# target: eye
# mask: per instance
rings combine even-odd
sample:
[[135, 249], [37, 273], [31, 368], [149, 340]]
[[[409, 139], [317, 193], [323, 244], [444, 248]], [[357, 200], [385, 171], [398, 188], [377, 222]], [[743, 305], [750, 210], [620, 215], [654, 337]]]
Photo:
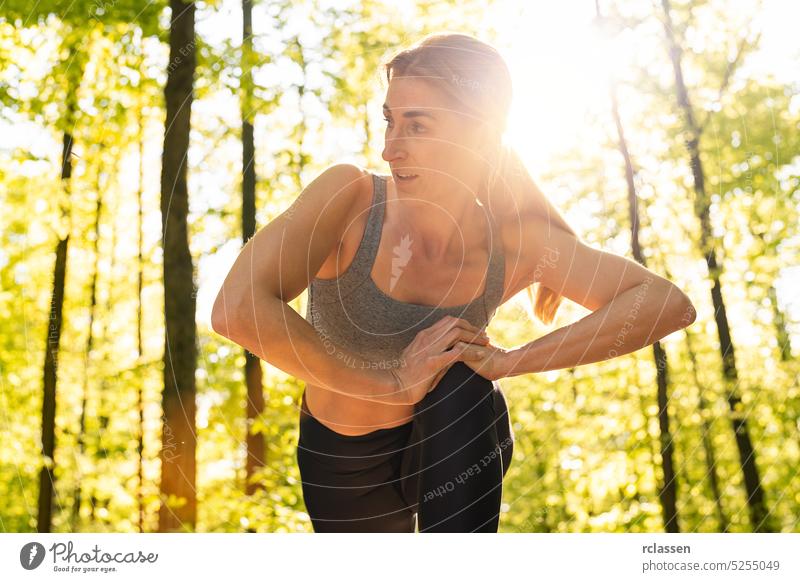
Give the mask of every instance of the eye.
[[[424, 132], [426, 128], [422, 125], [416, 122], [411, 125], [411, 129], [415, 132], [413, 133], [419, 133]], [[391, 127], [392, 123], [391, 119], [385, 116], [384, 116], [383, 120], [387, 122], [387, 127]]]

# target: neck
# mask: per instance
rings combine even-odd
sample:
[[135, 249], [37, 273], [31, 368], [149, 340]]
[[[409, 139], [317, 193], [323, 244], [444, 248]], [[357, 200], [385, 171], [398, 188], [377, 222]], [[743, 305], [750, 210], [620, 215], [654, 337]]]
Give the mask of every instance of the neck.
[[[403, 193], [399, 195], [392, 181], [387, 196], [395, 202], [392, 206], [401, 229], [408, 231], [411, 239], [415, 242], [414, 247], [426, 260], [443, 261], [451, 257], [455, 260], [461, 260], [475, 243], [476, 233], [476, 219], [483, 211], [474, 197], [465, 191], [451, 190], [447, 194], [433, 195], [424, 199]], [[477, 231], [482, 233], [483, 225]], [[486, 220], [480, 215], [480, 221]]]

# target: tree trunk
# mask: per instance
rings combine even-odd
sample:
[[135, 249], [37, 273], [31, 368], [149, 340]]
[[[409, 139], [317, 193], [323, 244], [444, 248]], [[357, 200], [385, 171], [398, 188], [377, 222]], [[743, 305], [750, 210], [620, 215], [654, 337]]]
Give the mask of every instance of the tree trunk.
[[[139, 159], [137, 197], [137, 214], [138, 218], [137, 231], [137, 366], [141, 366], [144, 362], [142, 332], [142, 305], [143, 283], [143, 179], [144, 175], [143, 152], [144, 133], [143, 110], [141, 104], [138, 111], [138, 155]], [[137, 406], [139, 417], [137, 445], [137, 482], [136, 495], [138, 511], [138, 529], [139, 533], [144, 533], [144, 479], [143, 475], [144, 437], [144, 374], [137, 376]]]
[[[710, 436], [711, 432], [711, 423], [707, 417], [711, 412], [704, 394], [705, 387], [698, 373], [698, 367], [696, 353], [692, 341], [692, 335], [688, 328], [684, 330], [686, 347], [694, 383], [698, 390], [698, 409], [701, 418], [702, 440], [706, 470], [704, 480], [708, 478], [712, 496], [714, 500], [720, 532], [727, 533], [730, 523], [722, 504], [722, 497], [718, 473], [716, 456]], [[661, 264], [666, 278], [672, 279], [672, 274], [666, 264]]]
[[[680, 531], [677, 510], [677, 480], [674, 467], [673, 452], [673, 438], [671, 434], [668, 410], [668, 366], [667, 355], [660, 342], [656, 341], [652, 345], [653, 356], [656, 368], [658, 415], [660, 431], [660, 455], [662, 460], [663, 482], [659, 490], [659, 494], [665, 531], [675, 533]], [[637, 262], [646, 268], [646, 261], [641, 249], [639, 233], [638, 199], [634, 179], [634, 170], [632, 160], [625, 136], [617, 98], [616, 80], [612, 77], [609, 82], [609, 93], [611, 110], [617, 133], [618, 146], [624, 162], [628, 197], [628, 207], [631, 230], [631, 241], [632, 255]], [[602, 19], [599, 0], [596, 0], [595, 5], [598, 21]]]
[[165, 136], [162, 157], [161, 197], [164, 291], [165, 303], [165, 333], [162, 447], [160, 453], [161, 466], [159, 532], [194, 530], [196, 523], [196, 433], [195, 429], [196, 401], [195, 369], [197, 357], [195, 316], [196, 306], [193, 266], [188, 237], [188, 218], [187, 157], [189, 144], [193, 83], [195, 67], [195, 6], [192, 1], [171, 0], [170, 56], [165, 94], [166, 106]]
[[678, 105], [684, 117], [686, 129], [689, 136], [685, 143], [690, 159], [695, 197], [695, 210], [701, 226], [701, 248], [706, 260], [709, 274], [712, 280], [711, 298], [721, 351], [723, 379], [726, 389], [731, 418], [742, 469], [751, 524], [754, 532], [769, 532], [774, 531], [766, 505], [756, 460], [756, 453], [750, 437], [746, 418], [737, 389], [738, 377], [734, 353], [720, 280], [722, 265], [718, 263], [712, 236], [709, 202], [705, 189], [705, 178], [699, 145], [701, 131], [696, 121], [684, 80], [682, 68], [682, 50], [674, 36], [669, 0], [662, 0], [665, 31], [674, 72]]
[[[52, 503], [55, 490], [54, 476], [55, 456], [55, 427], [58, 356], [62, 324], [62, 314], [64, 298], [68, 246], [70, 231], [69, 225], [66, 232], [56, 245], [54, 273], [49, 315], [43, 376], [42, 431], [42, 452], [44, 464], [40, 472], [40, 481], [37, 522], [37, 532], [46, 533], [51, 532], [52, 516]], [[66, 218], [67, 225], [71, 223], [70, 217], [71, 179], [72, 165], [71, 161], [73, 137], [68, 130], [63, 134], [61, 177], [67, 205], [61, 217], [62, 221]], [[67, 119], [72, 119], [73, 109], [69, 107]]]
[[90, 289], [88, 335], [84, 357], [83, 383], [80, 410], [79, 429], [77, 437], [78, 451], [76, 459], [76, 482], [73, 494], [73, 505], [71, 518], [72, 526], [72, 531], [77, 531], [80, 519], [80, 509], [82, 501], [82, 494], [81, 483], [82, 479], [81, 466], [84, 461], [86, 434], [86, 409], [89, 391], [90, 362], [94, 339], [93, 330], [97, 301], [96, 296], [100, 256], [99, 249], [99, 229], [103, 207], [102, 192], [106, 189], [100, 185], [100, 172], [98, 168], [98, 175], [96, 193], [97, 197], [93, 230], [94, 234], [93, 249], [95, 259], [91, 278]]
[[692, 370], [694, 381], [698, 391], [698, 407], [702, 421], [701, 425], [702, 431], [702, 443], [705, 455], [706, 475], [709, 480], [712, 496], [714, 500], [719, 524], [719, 531], [725, 533], [729, 527], [729, 521], [722, 505], [721, 494], [717, 469], [716, 457], [710, 436], [711, 424], [707, 418], [708, 406], [703, 394], [704, 386], [697, 372], [697, 362], [690, 332], [686, 330], [685, 340]]
[[[102, 329], [100, 333], [101, 343], [107, 346], [111, 341], [109, 333], [109, 324], [114, 312], [115, 298], [115, 291], [118, 287], [115, 279], [117, 235], [118, 229], [113, 217], [117, 216], [117, 212], [120, 206], [118, 200], [112, 205], [110, 196], [106, 202], [109, 208], [109, 214], [112, 218], [110, 232], [110, 241], [109, 276], [106, 302], [104, 310], [106, 317], [102, 318]], [[95, 441], [94, 452], [97, 456], [94, 464], [95, 468], [104, 458], [107, 447], [104, 441], [110, 421], [110, 417], [106, 405], [108, 389], [109, 350], [104, 350], [102, 362], [97, 368], [103, 372], [100, 380], [96, 406], [99, 429], [95, 433]], [[89, 514], [90, 521], [96, 521], [97, 508], [102, 508], [107, 499], [101, 501], [96, 497], [97, 491], [93, 488], [90, 495]], [[115, 168], [114, 174], [118, 173]]]
[[[680, 531], [677, 509], [677, 481], [674, 466], [673, 451], [674, 451], [668, 411], [668, 396], [669, 390], [667, 354], [660, 342], [656, 341], [652, 345], [653, 358], [655, 363], [659, 430], [660, 454], [662, 462], [663, 481], [659, 490], [659, 494], [665, 531], [675, 533]], [[638, 199], [634, 181], [634, 170], [619, 111], [615, 85], [612, 80], [610, 87], [611, 107], [618, 136], [618, 146], [624, 160], [628, 199], [629, 216], [631, 228], [631, 245], [633, 258], [646, 268], [646, 260], [642, 252], [639, 235]]]
[[[242, 88], [241, 101], [243, 160], [242, 171], [242, 222], [243, 246], [255, 233], [255, 199], [256, 179], [252, 95], [253, 88], [252, 71], [252, 0], [242, 0], [243, 25], [242, 40], [241, 84]], [[254, 426], [264, 412], [263, 376], [260, 358], [245, 350], [244, 374], [246, 382], [247, 399], [246, 406], [246, 443], [247, 447], [245, 493], [251, 495], [264, 486], [255, 480], [255, 472], [265, 465], [265, 444], [263, 432], [259, 429], [254, 430]]]

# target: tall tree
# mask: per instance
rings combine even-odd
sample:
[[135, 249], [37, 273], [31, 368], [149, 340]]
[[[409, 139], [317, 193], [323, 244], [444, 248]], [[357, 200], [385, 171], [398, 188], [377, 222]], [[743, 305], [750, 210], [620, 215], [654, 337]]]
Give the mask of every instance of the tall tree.
[[80, 33], [67, 26], [63, 43], [69, 59], [63, 63], [65, 79], [63, 87], [65, 92], [65, 111], [60, 124], [63, 131], [60, 176], [62, 187], [61, 212], [61, 223], [56, 244], [52, 294], [50, 303], [49, 324], [47, 330], [43, 380], [42, 427], [42, 453], [44, 460], [40, 473], [37, 532], [50, 532], [52, 525], [52, 506], [55, 489], [54, 471], [56, 442], [55, 433], [57, 376], [67, 267], [68, 248], [72, 225], [72, 210], [71, 205], [73, 144], [75, 127], [78, 116], [78, 90], [84, 74], [84, 63], [80, 53]]
[[[669, 386], [667, 354], [659, 340], [651, 344], [656, 373], [656, 382], [660, 443], [660, 451], [663, 482], [659, 489], [659, 494], [665, 530], [670, 533], [680, 532], [677, 509], [677, 482], [674, 465], [673, 452], [674, 448], [668, 411], [668, 398]], [[609, 74], [608, 88], [611, 113], [617, 134], [617, 145], [623, 160], [627, 194], [629, 220], [631, 232], [631, 249], [634, 259], [646, 268], [646, 260], [642, 252], [639, 231], [638, 197], [634, 179], [635, 172], [632, 157], [629, 149], [619, 108], [617, 83], [612, 69]], [[599, 0], [595, 0], [596, 19], [599, 25], [609, 32], [608, 26], [603, 27], [604, 22]]]
[[[137, 298], [136, 321], [137, 346], [136, 350], [137, 358], [137, 367], [141, 367], [144, 363], [144, 354], [142, 334], [143, 321], [142, 314], [142, 299], [144, 280], [144, 264], [143, 247], [144, 225], [143, 216], [144, 150], [144, 103], [142, 98], [137, 105], [137, 136], [138, 156], [137, 205]], [[137, 380], [137, 407], [138, 413], [137, 456], [137, 484], [136, 495], [138, 511], [137, 522], [138, 532], [143, 533], [145, 529], [144, 476], [144, 443], [145, 427], [144, 376], [140, 374]], [[143, 78], [144, 64], [143, 45], [141, 39], [138, 44], [137, 67], [139, 73]]]
[[97, 174], [96, 203], [94, 222], [92, 231], [94, 260], [90, 277], [88, 335], [85, 347], [83, 370], [83, 380], [78, 433], [77, 437], [78, 447], [75, 484], [74, 484], [72, 513], [71, 518], [73, 532], [78, 529], [82, 499], [82, 476], [81, 472], [86, 448], [86, 410], [89, 397], [90, 371], [91, 358], [95, 339], [93, 332], [97, 303], [97, 286], [100, 258], [100, 227], [103, 209], [103, 195], [109, 182], [107, 172], [99, 170]]
[[165, 314], [164, 384], [162, 396], [163, 416], [161, 459], [161, 501], [158, 530], [164, 532], [194, 529], [196, 524], [196, 395], [195, 372], [197, 357], [195, 316], [196, 304], [193, 266], [188, 237], [188, 215], [189, 209], [187, 169], [195, 64], [195, 6], [194, 1], [170, 0], [171, 13], [169, 42], [170, 46], [165, 92], [166, 114], [161, 177], [161, 204]]
[[[677, 38], [672, 16], [672, 9], [669, 0], [662, 0], [663, 24], [674, 75], [678, 106], [682, 115], [687, 137], [684, 142], [689, 156], [695, 200], [695, 210], [700, 224], [701, 250], [708, 266], [708, 274], [712, 281], [711, 297], [721, 353], [723, 380], [726, 386], [728, 404], [731, 412], [731, 419], [744, 479], [751, 524], [754, 532], [767, 532], [774, 531], [766, 505], [757, 463], [757, 455], [751, 439], [738, 385], [738, 375], [729, 323], [722, 293], [721, 274], [724, 268], [718, 258], [711, 226], [710, 201], [706, 191], [706, 177], [700, 150], [700, 141], [705, 124], [697, 121], [683, 73], [683, 49]], [[746, 45], [744, 43], [726, 71], [722, 87], [724, 91], [735, 64]]]
[[55, 479], [58, 360], [62, 333], [69, 243], [73, 219], [72, 197], [73, 183], [72, 179], [75, 138], [83, 112], [78, 104], [78, 91], [84, 80], [87, 57], [87, 45], [92, 36], [91, 31], [102, 28], [96, 25], [106, 22], [123, 23], [134, 22], [149, 34], [156, 32], [161, 1], [152, 2], [143, 8], [137, 0], [120, 0], [114, 3], [114, 18], [110, 17], [106, 8], [86, 0], [72, 1], [69, 5], [53, 0], [42, 0], [33, 4], [23, 0], [6, 0], [2, 6], [2, 16], [11, 22], [32, 23], [56, 20], [61, 31], [60, 61], [51, 76], [54, 83], [48, 83], [41, 92], [30, 99], [29, 110], [41, 112], [46, 103], [61, 103], [65, 105], [57, 124], [62, 141], [60, 164], [61, 196], [61, 223], [58, 228], [44, 362], [41, 441], [41, 451], [44, 463], [40, 472], [37, 520], [37, 531], [51, 532], [53, 513], [53, 497], [57, 495]]
[[[40, 472], [40, 481], [37, 526], [37, 532], [50, 532], [52, 523], [52, 498], [55, 490], [54, 479], [55, 438], [56, 392], [59, 347], [61, 334], [68, 245], [70, 235], [68, 230], [56, 243], [52, 296], [50, 303], [49, 325], [47, 331], [43, 381], [44, 391], [42, 409], [42, 454], [45, 460]], [[61, 175], [64, 191], [69, 198], [72, 167], [71, 161], [73, 140], [70, 130], [66, 130], [63, 137]], [[74, 107], [68, 107], [68, 119], [74, 114]], [[63, 217], [69, 221], [68, 207]]]
[[[727, 532], [730, 525], [730, 520], [725, 511], [722, 502], [722, 490], [720, 483], [718, 461], [711, 436], [712, 432], [712, 423], [710, 419], [713, 414], [713, 408], [709, 403], [705, 393], [709, 388], [700, 376], [697, 354], [697, 350], [694, 345], [695, 332], [688, 327], [683, 330], [688, 360], [687, 366], [698, 394], [697, 403], [697, 408], [700, 418], [701, 440], [704, 457], [705, 472], [703, 481], [708, 480], [711, 496], [713, 500], [718, 523], [717, 532]], [[673, 275], [662, 253], [657, 256], [657, 263], [666, 278], [673, 280]], [[682, 221], [676, 216], [673, 223], [678, 230], [678, 236], [690, 240], [691, 234], [685, 227]], [[652, 224], [645, 225], [652, 229]]]
[[[255, 234], [256, 222], [255, 196], [256, 182], [254, 134], [253, 80], [252, 71], [253, 63], [252, 0], [242, 0], [243, 27], [242, 32], [241, 75], [241, 87], [240, 104], [242, 124], [242, 230], [243, 246]], [[245, 349], [246, 408], [247, 421], [246, 426], [246, 480], [245, 491], [249, 495], [255, 492], [260, 486], [260, 482], [256, 480], [256, 471], [265, 465], [265, 444], [264, 435], [258, 427], [262, 424], [256, 422], [264, 412], [263, 373], [260, 358]]]

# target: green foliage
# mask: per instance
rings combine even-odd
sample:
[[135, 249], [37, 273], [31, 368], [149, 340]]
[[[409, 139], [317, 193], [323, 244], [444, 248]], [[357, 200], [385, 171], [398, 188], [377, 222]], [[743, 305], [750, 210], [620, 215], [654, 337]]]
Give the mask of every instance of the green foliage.
[[[39, 468], [51, 462], [56, 474], [55, 531], [137, 531], [141, 496], [145, 532], [156, 530], [159, 504], [164, 338], [159, 186], [168, 13], [165, 2], [12, 2], [0, 5], [0, 117], [37, 138], [0, 150], [0, 532], [35, 531]], [[241, 110], [256, 127], [257, 223], [262, 226], [287, 207], [310, 177], [347, 155], [377, 169], [383, 136], [375, 129], [384, 85], [381, 65], [394, 49], [443, 27], [497, 36], [480, 19], [486, 8], [478, 3], [417, 2], [410, 12], [373, 0], [332, 7], [288, 1], [257, 5], [252, 52], [241, 51], [241, 30], [232, 26], [223, 40], [199, 36], [189, 166], [191, 245], [199, 276], [198, 305], [207, 305], [224, 276], [223, 259], [241, 246]], [[744, 64], [759, 48], [757, 37], [720, 15], [718, 2], [675, 2], [675, 33], [684, 48], [691, 97], [703, 130], [700, 140], [713, 233], [725, 268], [722, 290], [729, 309], [743, 401], [769, 507], [783, 531], [797, 531], [800, 395], [795, 324], [774, 292], [788, 265], [797, 265], [800, 130], [796, 90], [777, 79], [748, 74]], [[685, 147], [686, 125], [678, 111], [659, 20], [640, 3], [620, 2], [612, 12], [616, 31], [630, 46], [618, 76], [621, 111], [635, 166], [641, 240], [649, 266], [689, 291], [701, 314], [696, 324], [662, 342], [669, 355], [669, 412], [674, 438], [679, 514], [683, 531], [719, 532], [721, 507], [732, 531], [751, 531], [714, 324]], [[655, 368], [650, 348], [607, 362], [502, 380], [516, 436], [514, 459], [504, 482], [501, 532], [663, 531], [659, 491], [663, 484]], [[301, 383], [263, 362], [265, 410], [254, 424], [246, 426], [242, 349], [214, 333], [198, 315], [197, 423], [198, 531], [312, 531], [303, 501], [295, 455]], [[629, 255], [630, 223], [624, 168], [604, 97], [585, 120], [585, 132], [567, 150], [556, 152], [541, 179], [542, 188], [591, 245]], [[55, 460], [41, 458], [42, 371], [55, 244], [62, 208], [70, 209], [71, 234], [59, 365]], [[565, 301], [552, 328], [531, 319], [525, 298], [517, 297], [500, 308], [489, 329], [498, 346], [517, 346], [587, 314]], [[263, 436], [267, 460], [252, 478], [258, 492], [245, 496], [246, 431]], [[142, 354], [137, 351], [138, 267], [137, 195], [141, 188], [143, 204]], [[75, 139], [70, 197], [60, 180], [61, 142], [66, 131]], [[92, 349], [87, 355], [90, 272], [98, 273]], [[198, 3], [202, 18], [222, 22], [226, 2]], [[703, 436], [714, 452], [720, 492], [714, 499]], [[96, 257], [93, 228], [98, 197], [104, 203]], [[290, 24], [308, 18], [319, 34], [312, 39]], [[332, 150], [323, 129], [342, 129]], [[76, 490], [83, 496], [76, 522], [72, 510]], [[303, 313], [305, 295], [291, 305]], [[138, 396], [144, 404], [140, 426]], [[741, 60], [730, 59], [741, 46]]]
[[17, 26], [41, 25], [52, 19], [56, 19], [68, 26], [82, 29], [91, 28], [100, 23], [109, 33], [121, 25], [136, 25], [148, 36], [157, 34], [159, 30], [158, 17], [166, 5], [164, 0], [143, 3], [133, 0], [45, 0], [32, 3], [25, 0], [6, 0], [0, 8], [0, 17]]

